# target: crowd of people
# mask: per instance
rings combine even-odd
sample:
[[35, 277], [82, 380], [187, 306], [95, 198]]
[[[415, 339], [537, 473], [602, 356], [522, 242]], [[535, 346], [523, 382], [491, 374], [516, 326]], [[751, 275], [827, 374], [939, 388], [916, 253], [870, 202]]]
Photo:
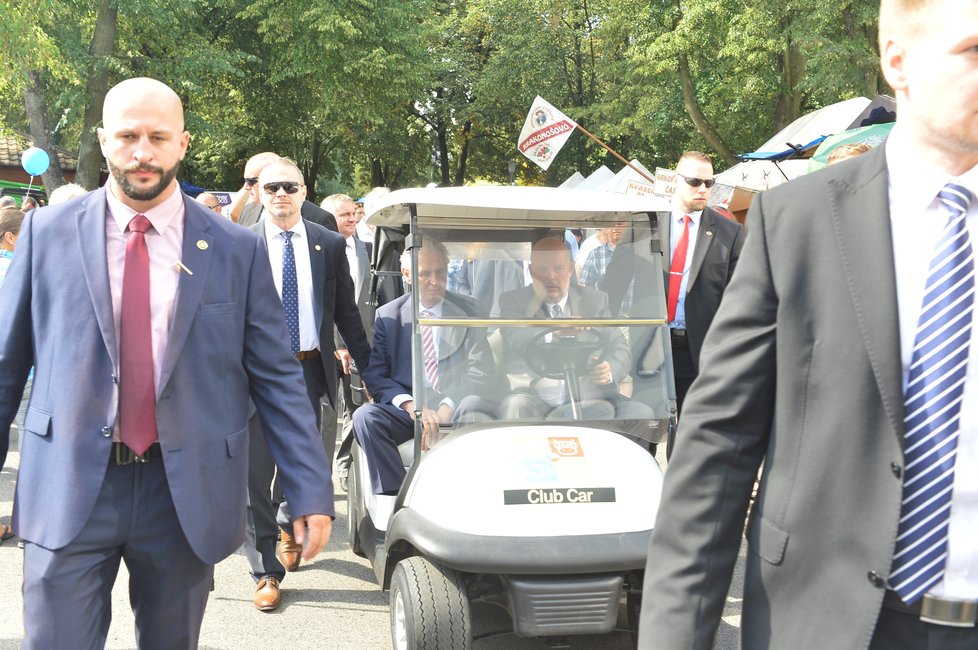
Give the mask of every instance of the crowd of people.
[[[0, 542], [17, 533], [24, 545], [25, 648], [104, 647], [109, 624], [111, 587], [120, 562], [126, 562], [140, 647], [196, 648], [215, 563], [243, 546], [255, 584], [254, 607], [277, 610], [285, 575], [319, 553], [332, 533], [334, 473], [343, 485], [354, 438], [368, 456], [370, 486], [377, 495], [396, 495], [405, 476], [397, 445], [413, 437], [418, 417], [426, 448], [443, 425], [501, 418], [548, 419], [565, 407], [560, 387], [535, 378], [495, 400], [486, 399], [492, 353], [485, 331], [472, 329], [450, 341], [423, 325], [424, 387], [413, 386], [410, 292], [417, 291], [423, 318], [609, 316], [603, 279], [611, 273], [625, 224], [610, 224], [593, 233], [556, 232], [534, 240], [527, 265], [509, 265], [452, 257], [444, 245], [426, 236], [412, 278], [410, 257], [401, 263], [405, 283], [379, 304], [369, 297], [371, 241], [363, 206], [387, 192], [379, 187], [362, 201], [337, 193], [314, 205], [299, 167], [274, 152], [256, 153], [242, 167], [243, 186], [224, 209], [212, 192], [186, 198], [174, 178], [190, 144], [179, 96], [161, 81], [135, 77], [107, 92], [98, 138], [111, 175], [101, 189], [58, 188], [45, 208], [26, 210], [0, 203], [0, 467], [7, 456], [12, 421], [20, 427], [20, 467], [12, 525], [0, 527]], [[746, 228], [707, 206], [715, 179], [710, 156], [691, 150], [679, 158], [672, 211], [658, 216], [665, 304], [679, 418], [645, 575], [639, 646], [667, 650], [712, 647], [750, 506], [742, 631], [744, 647], [975, 648], [978, 617], [977, 471], [978, 415], [973, 357], [974, 260], [968, 230], [978, 219], [978, 31], [978, 9], [971, 0], [881, 0], [881, 70], [898, 97], [899, 121], [884, 147], [840, 146], [829, 168], [757, 196]], [[583, 398], [604, 406], [607, 418], [649, 417], [616, 388], [628, 373], [628, 344], [612, 334], [607, 357], [590, 369]], [[503, 332], [507, 375], [526, 375], [527, 348], [540, 342], [532, 330]], [[615, 303], [624, 311], [643, 297], [628, 285]]]

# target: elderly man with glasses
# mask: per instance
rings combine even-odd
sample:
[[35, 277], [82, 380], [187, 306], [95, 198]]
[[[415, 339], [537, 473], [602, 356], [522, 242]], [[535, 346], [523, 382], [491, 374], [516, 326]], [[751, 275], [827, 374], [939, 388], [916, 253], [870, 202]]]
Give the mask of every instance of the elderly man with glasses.
[[[335, 439], [337, 422], [334, 399], [337, 393], [337, 370], [334, 345], [334, 326], [358, 367], [364, 369], [369, 365], [370, 349], [355, 300], [355, 290], [345, 251], [346, 243], [343, 237], [301, 217], [301, 210], [306, 194], [303, 176], [295, 164], [282, 157], [264, 166], [257, 183], [265, 218], [251, 228], [262, 237], [267, 250], [274, 283], [282, 302], [292, 353], [301, 362], [307, 393], [331, 455]], [[302, 548], [289, 532], [291, 516], [288, 504], [271, 490], [275, 469], [259, 420], [250, 418], [249, 499], [245, 550], [257, 587], [253, 602], [260, 611], [276, 610], [280, 602], [279, 585], [287, 571], [298, 570]], [[321, 479], [329, 484], [331, 474], [325, 473]], [[276, 552], [276, 537], [281, 536]]]

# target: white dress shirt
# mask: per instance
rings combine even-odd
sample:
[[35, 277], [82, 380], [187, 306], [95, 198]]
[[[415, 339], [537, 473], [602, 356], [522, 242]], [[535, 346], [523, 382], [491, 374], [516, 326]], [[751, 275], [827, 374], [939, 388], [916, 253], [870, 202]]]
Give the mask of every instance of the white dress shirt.
[[[931, 259], [949, 215], [938, 199], [938, 194], [949, 181], [965, 187], [978, 197], [978, 166], [956, 178], [921, 164], [923, 157], [914, 151], [898, 124], [885, 144], [889, 179], [889, 204], [895, 263], [904, 392], [906, 388], [915, 336]], [[944, 580], [928, 592], [934, 596], [964, 599], [978, 599], [978, 316], [973, 321], [967, 373], [961, 410], [951, 507], [948, 550]], [[967, 214], [967, 225], [973, 246], [978, 252], [978, 206], [974, 200]]]
[[[296, 270], [298, 294], [300, 350], [305, 351], [319, 349], [319, 334], [316, 328], [314, 306], [312, 276], [308, 236], [303, 220], [299, 219], [297, 223], [289, 230], [294, 233], [291, 240], [293, 244]], [[281, 299], [282, 293], [282, 279], [285, 239], [282, 229], [270, 219], [263, 219], [272, 273], [276, 289]]]
[[669, 323], [670, 327], [680, 329], [686, 329], [685, 312], [685, 299], [687, 292], [689, 275], [693, 258], [699, 225], [701, 220], [702, 211], [687, 213], [680, 210], [674, 206], [671, 214], [670, 233], [670, 267], [675, 255], [675, 250], [685, 228], [684, 217], [688, 214], [690, 218], [688, 239], [686, 256], [674, 320]]
[[351, 276], [355, 289], [355, 299], [359, 300], [360, 286], [360, 266], [356, 248], [356, 241], [352, 235], [345, 238], [346, 242], [346, 247], [345, 249]]

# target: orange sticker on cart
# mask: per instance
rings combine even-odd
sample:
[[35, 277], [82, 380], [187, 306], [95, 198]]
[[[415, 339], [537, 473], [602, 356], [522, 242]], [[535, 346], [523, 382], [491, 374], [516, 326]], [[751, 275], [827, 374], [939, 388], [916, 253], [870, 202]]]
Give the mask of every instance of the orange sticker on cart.
[[584, 451], [577, 437], [547, 437], [552, 451], [560, 457], [584, 457]]

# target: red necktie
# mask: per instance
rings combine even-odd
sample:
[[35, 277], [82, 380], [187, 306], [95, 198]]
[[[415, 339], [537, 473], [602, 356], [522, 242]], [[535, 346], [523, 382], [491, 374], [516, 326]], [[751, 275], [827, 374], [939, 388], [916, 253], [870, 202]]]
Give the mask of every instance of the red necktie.
[[684, 229], [673, 253], [670, 271], [669, 290], [667, 304], [667, 322], [672, 322], [675, 318], [679, 295], [683, 278], [683, 274], [687, 252], [689, 232], [689, 225], [692, 219], [688, 214], [683, 217], [684, 223]]
[[157, 439], [156, 413], [151, 325], [149, 255], [145, 235], [152, 225], [144, 215], [138, 214], [130, 222], [126, 248], [121, 307], [120, 340], [120, 370], [119, 405], [121, 441], [137, 454], [143, 454]]

